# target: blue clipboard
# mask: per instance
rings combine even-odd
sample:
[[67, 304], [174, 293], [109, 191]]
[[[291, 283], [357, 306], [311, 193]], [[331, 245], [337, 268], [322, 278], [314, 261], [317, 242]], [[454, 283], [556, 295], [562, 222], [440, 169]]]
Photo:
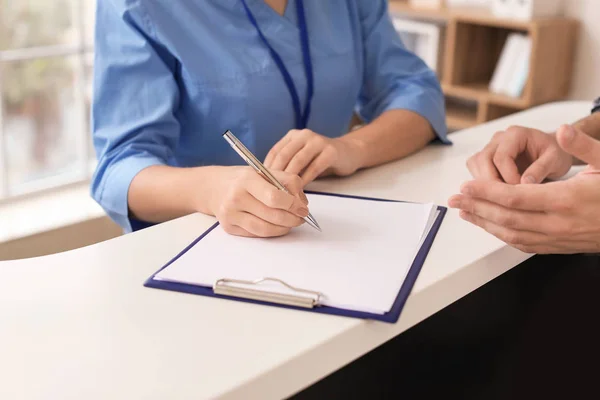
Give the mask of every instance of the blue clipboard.
[[[377, 320], [394, 324], [399, 318], [402, 310], [411, 292], [428, 254], [445, 216], [447, 207], [437, 206], [439, 213], [411, 266], [390, 311], [384, 314], [379, 314], [336, 308], [328, 306], [318, 306], [311, 309], [255, 300], [215, 294], [212, 287], [208, 287], [188, 284], [163, 281], [154, 279], [155, 275], [170, 265], [194, 246], [220, 224], [216, 223], [184, 249], [153, 275], [144, 283], [145, 287], [153, 288], [232, 300], [311, 312], [356, 318]], [[333, 196], [375, 201], [396, 202], [402, 201], [356, 196], [306, 191], [306, 193], [329, 196]]]

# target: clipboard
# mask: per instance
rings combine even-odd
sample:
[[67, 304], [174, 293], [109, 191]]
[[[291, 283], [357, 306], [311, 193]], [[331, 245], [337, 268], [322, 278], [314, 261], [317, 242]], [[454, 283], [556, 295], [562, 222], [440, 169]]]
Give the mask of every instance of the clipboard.
[[[258, 277], [253, 281], [244, 281], [223, 277], [215, 282], [211, 287], [172, 282], [154, 279], [157, 274], [170, 265], [192, 248], [218, 226], [218, 222], [213, 225], [143, 283], [145, 287], [225, 299], [263, 305], [280, 307], [290, 309], [355, 318], [376, 320], [391, 323], [397, 322], [430, 250], [447, 211], [447, 207], [437, 206], [438, 214], [411, 265], [392, 306], [387, 313], [381, 314], [338, 308], [319, 304], [321, 293], [305, 288], [294, 287], [274, 277]], [[403, 201], [349, 195], [306, 191], [311, 194], [375, 201], [403, 203]], [[280, 294], [272, 292], [262, 291], [260, 286], [264, 283], [275, 283], [286, 287], [292, 294]]]

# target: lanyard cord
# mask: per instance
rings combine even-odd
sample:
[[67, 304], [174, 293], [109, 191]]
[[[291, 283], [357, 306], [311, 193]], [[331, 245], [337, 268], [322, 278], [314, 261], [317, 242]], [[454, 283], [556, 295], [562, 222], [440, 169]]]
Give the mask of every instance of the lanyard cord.
[[256, 29], [259, 36], [268, 49], [274, 61], [281, 73], [290, 93], [295, 113], [296, 129], [302, 129], [306, 128], [311, 111], [311, 104], [314, 91], [314, 80], [311, 56], [310, 54], [308, 33], [303, 0], [296, 0], [296, 6], [298, 17], [300, 36], [300, 40], [304, 66], [307, 82], [306, 104], [304, 113], [302, 113], [297, 89], [289, 72], [285, 66], [279, 54], [275, 51], [266, 38], [260, 28], [254, 16], [247, 5], [246, 0], [241, 0], [249, 20]]

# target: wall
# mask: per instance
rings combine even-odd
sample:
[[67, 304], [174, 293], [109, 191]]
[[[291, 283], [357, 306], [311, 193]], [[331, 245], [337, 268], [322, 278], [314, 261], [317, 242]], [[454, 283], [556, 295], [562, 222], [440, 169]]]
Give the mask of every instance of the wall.
[[582, 100], [592, 100], [600, 95], [600, 0], [564, 0], [565, 13], [569, 16], [578, 19], [581, 23], [572, 84], [571, 99]]

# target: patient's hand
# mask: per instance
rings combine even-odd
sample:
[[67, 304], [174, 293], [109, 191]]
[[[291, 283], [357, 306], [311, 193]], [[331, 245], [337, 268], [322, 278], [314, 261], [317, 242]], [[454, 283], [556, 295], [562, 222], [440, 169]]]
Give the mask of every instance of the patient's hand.
[[600, 249], [600, 159], [600, 141], [594, 139], [579, 130], [567, 125], [560, 128], [557, 133], [557, 138], [562, 149], [578, 159], [588, 163], [588, 169], [567, 180], [545, 184], [512, 185], [490, 180], [475, 180], [464, 184], [461, 189], [461, 193], [451, 197], [449, 201], [450, 207], [459, 209], [461, 218], [484, 229], [507, 243], [527, 253], [597, 253]]
[[560, 178], [568, 172], [573, 162], [573, 158], [559, 146], [554, 135], [547, 134], [538, 130], [524, 127], [514, 126], [504, 131], [497, 132], [485, 148], [471, 157], [467, 162], [467, 167], [475, 179], [494, 180], [511, 184], [541, 183], [546, 178], [555, 179]]

